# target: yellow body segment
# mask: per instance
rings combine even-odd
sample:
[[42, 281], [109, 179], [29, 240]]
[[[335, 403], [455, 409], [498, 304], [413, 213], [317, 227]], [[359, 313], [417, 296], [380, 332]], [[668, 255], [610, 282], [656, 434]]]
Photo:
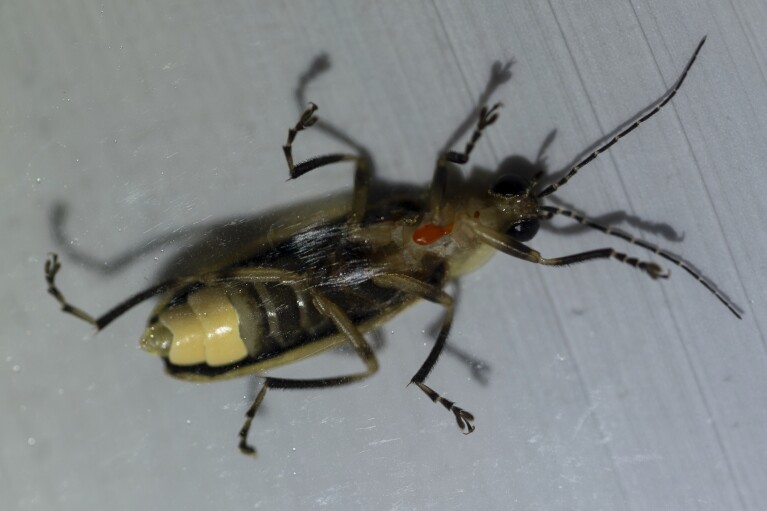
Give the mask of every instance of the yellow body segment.
[[160, 323], [169, 331], [172, 338], [166, 355], [172, 364], [182, 366], [205, 364], [212, 366], [222, 366], [240, 361], [248, 355], [246, 346], [240, 335], [238, 315], [227, 294], [221, 288], [206, 288], [190, 293], [185, 304], [166, 309], [158, 317]]
[[204, 345], [205, 349], [205, 362], [211, 366], [220, 366], [234, 363], [248, 356], [248, 352], [246, 346], [240, 335], [239, 328], [239, 319], [236, 311], [229, 298], [221, 288], [204, 288], [189, 295], [188, 302], [194, 312], [205, 333]]
[[169, 350], [168, 357], [171, 363], [184, 366], [204, 363], [206, 359], [206, 351], [204, 343], [205, 333], [202, 326], [196, 317], [195, 313], [189, 305], [186, 304], [163, 311], [159, 316], [159, 321], [172, 333], [172, 339]]

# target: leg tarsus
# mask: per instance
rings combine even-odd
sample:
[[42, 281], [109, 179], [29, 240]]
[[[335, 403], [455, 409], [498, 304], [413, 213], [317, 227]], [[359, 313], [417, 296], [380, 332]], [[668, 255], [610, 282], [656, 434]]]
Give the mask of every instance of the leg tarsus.
[[75, 316], [82, 320], [99, 328], [99, 324], [95, 318], [81, 309], [68, 303], [61, 292], [55, 284], [55, 278], [61, 267], [57, 253], [50, 253], [45, 263], [45, 276], [48, 287], [48, 292], [60, 303], [62, 311]]
[[298, 133], [310, 127], [316, 123], [318, 119], [314, 114], [318, 110], [318, 106], [311, 102], [301, 115], [298, 121], [294, 127], [290, 128], [287, 140], [283, 148], [284, 153], [289, 169], [291, 179], [295, 179], [301, 175], [301, 173], [297, 172], [294, 163], [292, 153], [292, 145]]
[[294, 127], [289, 130], [288, 137], [283, 149], [289, 171], [290, 179], [295, 179], [315, 169], [343, 161], [355, 161], [354, 195], [350, 218], [350, 222], [354, 224], [360, 222], [367, 208], [367, 200], [371, 171], [369, 161], [364, 156], [342, 153], [335, 153], [313, 157], [296, 165], [292, 153], [292, 145], [298, 133], [317, 123], [318, 117], [314, 115], [318, 108], [316, 104], [310, 102], [308, 106]]
[[473, 414], [461, 408], [454, 406], [453, 411], [455, 415], [458, 427], [462, 430], [463, 434], [466, 435], [471, 434], [476, 428], [473, 424], [474, 418]]
[[668, 278], [670, 275], [670, 271], [664, 271], [660, 265], [651, 261], [643, 261], [610, 248], [604, 248], [571, 255], [553, 258], [547, 258], [539, 257], [538, 264], [554, 266], [564, 266], [596, 259], [607, 259], [612, 258], [620, 262], [636, 268], [645, 273], [655, 280]]
[[437, 216], [443, 204], [447, 180], [447, 163], [464, 164], [468, 162], [471, 153], [486, 127], [494, 123], [498, 117], [498, 110], [503, 104], [499, 102], [488, 108], [486, 105], [481, 108], [475, 129], [465, 147], [464, 151], [461, 153], [454, 151], [448, 151], [440, 156], [437, 161], [429, 192], [429, 203], [432, 213]]
[[475, 420], [473, 414], [459, 407], [453, 402], [443, 397], [436, 392], [423, 382], [412, 380], [411, 383], [415, 383], [434, 403], [438, 403], [454, 414], [458, 426], [465, 435], [472, 433], [475, 429], [473, 422]]
[[269, 387], [269, 379], [266, 379], [263, 384], [257, 396], [245, 415], [246, 419], [239, 433], [239, 443], [238, 447], [243, 454], [254, 456], [256, 455], [256, 449], [246, 441], [254, 417]]
[[254, 417], [269, 388], [284, 389], [324, 388], [349, 384], [367, 378], [376, 372], [378, 368], [378, 363], [371, 348], [364, 338], [362, 334], [347, 315], [334, 303], [315, 290], [311, 291], [313, 304], [318, 311], [334, 323], [338, 331], [344, 335], [364, 364], [367, 369], [363, 372], [334, 377], [310, 379], [292, 379], [267, 377], [259, 393], [247, 412], [245, 421], [239, 433], [239, 448], [242, 453], [248, 455], [256, 455], [256, 449], [246, 441]]
[[448, 151], [444, 157], [449, 161], [458, 164], [463, 164], [467, 163], [476, 143], [479, 139], [486, 128], [496, 122], [498, 118], [498, 110], [502, 107], [502, 103], [498, 102], [489, 108], [486, 105], [481, 108], [476, 127], [470, 139], [467, 143], [463, 152], [459, 153], [455, 151]]
[[649, 261], [643, 261], [610, 248], [605, 248], [554, 258], [545, 258], [537, 251], [524, 244], [510, 238], [504, 234], [494, 231], [479, 223], [473, 223], [472, 228], [479, 239], [497, 250], [517, 258], [548, 266], [564, 266], [599, 259], [613, 259], [638, 269], [654, 279], [668, 278], [671, 274], [656, 263]]
[[423, 282], [406, 275], [394, 274], [382, 274], [375, 277], [372, 281], [379, 286], [394, 289], [410, 294], [443, 306], [447, 309], [435, 344], [426, 359], [411, 380], [410, 384], [415, 384], [434, 402], [442, 405], [455, 415], [456, 422], [463, 433], [468, 434], [474, 431], [475, 427], [472, 423], [475, 417], [469, 412], [457, 406], [451, 401], [444, 398], [425, 383], [426, 379], [436, 363], [446, 344], [446, 340], [451, 327], [454, 310], [454, 303], [453, 298], [438, 287]]
[[48, 291], [60, 304], [63, 311], [76, 317], [96, 327], [100, 331], [117, 318], [138, 304], [156, 295], [171, 291], [176, 287], [184, 284], [185, 279], [173, 279], [156, 285], [128, 298], [97, 318], [92, 316], [81, 309], [68, 303], [55, 283], [55, 278], [61, 267], [57, 254], [51, 253], [45, 263], [45, 275], [48, 286]]
[[[554, 215], [562, 215], [573, 219], [580, 224], [612, 236], [620, 238], [627, 242], [638, 246], [655, 253], [683, 269], [699, 282], [740, 320], [742, 316], [734, 304], [710, 281], [688, 263], [678, 256], [666, 251], [655, 245], [603, 224], [589, 219], [584, 216], [573, 211], [551, 206], [541, 206], [541, 219], [550, 220]], [[669, 276], [666, 274], [657, 276], [663, 278]], [[655, 266], [660, 270], [659, 266]]]

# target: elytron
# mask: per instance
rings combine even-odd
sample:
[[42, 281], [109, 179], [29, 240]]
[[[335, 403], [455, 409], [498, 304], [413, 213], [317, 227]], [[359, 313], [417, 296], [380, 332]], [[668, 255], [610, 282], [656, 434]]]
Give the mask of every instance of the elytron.
[[[481, 107], [472, 135], [462, 152], [445, 151], [437, 160], [432, 182], [424, 193], [370, 200], [370, 160], [358, 154], [328, 154], [293, 164], [293, 144], [298, 134], [315, 124], [317, 107], [311, 102], [289, 133], [283, 148], [291, 180], [333, 163], [352, 162], [356, 170], [351, 204], [342, 210], [323, 211], [299, 224], [254, 241], [252, 250], [227, 265], [161, 282], [125, 300], [98, 318], [66, 301], [55, 281], [61, 266], [56, 254], [51, 254], [44, 265], [48, 289], [64, 310], [101, 330], [137, 304], [161, 294], [139, 343], [143, 349], [161, 357], [170, 376], [186, 380], [209, 381], [251, 375], [262, 377], [263, 385], [249, 408], [239, 436], [239, 450], [252, 455], [256, 449], [247, 442], [251, 423], [268, 390], [316, 388], [349, 384], [371, 376], [379, 369], [375, 353], [363, 336], [421, 298], [445, 307], [435, 345], [410, 382], [453, 414], [459, 428], [466, 434], [475, 430], [473, 415], [425, 384], [444, 348], [453, 318], [454, 300], [444, 289], [448, 282], [482, 265], [496, 251], [537, 264], [559, 266], [610, 258], [638, 269], [654, 279], [669, 277], [657, 263], [640, 260], [608, 247], [549, 259], [526, 244], [537, 234], [540, 224], [559, 214], [643, 248], [686, 270], [739, 318], [738, 310], [711, 284], [679, 258], [655, 246], [593, 222], [572, 211], [541, 204], [541, 200], [569, 182], [579, 170], [663, 108], [679, 90], [706, 39], [702, 39], [673, 87], [625, 128], [572, 167], [560, 180], [539, 188], [542, 172], [527, 180], [515, 175], [501, 175], [490, 188], [479, 195], [447, 187], [448, 166], [466, 164], [483, 131], [497, 120], [501, 104]], [[268, 370], [344, 344], [350, 345], [366, 369], [356, 373], [308, 379], [287, 379], [265, 375]]]

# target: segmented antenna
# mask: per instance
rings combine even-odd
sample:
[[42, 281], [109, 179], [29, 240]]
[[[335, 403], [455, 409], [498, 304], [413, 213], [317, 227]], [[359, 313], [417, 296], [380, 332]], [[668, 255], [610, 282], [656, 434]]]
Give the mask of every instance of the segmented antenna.
[[648, 111], [627, 127], [615, 136], [572, 167], [566, 175], [557, 182], [550, 185], [536, 195], [539, 198], [544, 197], [553, 193], [559, 188], [565, 184], [582, 168], [595, 159], [603, 152], [610, 148], [619, 140], [631, 132], [644, 122], [660, 111], [674, 96], [680, 88], [703, 45], [706, 39], [705, 35], [699, 43], [693, 54], [673, 88], [668, 92]]

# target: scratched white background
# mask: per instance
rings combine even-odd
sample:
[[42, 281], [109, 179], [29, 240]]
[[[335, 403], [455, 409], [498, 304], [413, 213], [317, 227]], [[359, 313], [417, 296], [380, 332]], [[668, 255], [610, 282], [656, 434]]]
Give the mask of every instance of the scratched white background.
[[[767, 195], [767, 5], [760, 0], [715, 1], [485, 2], [340, 2], [12, 0], [0, 3], [0, 326], [0, 497], [3, 509], [277, 509], [758, 510], [767, 504], [767, 284], [765, 274]], [[349, 188], [351, 173], [339, 165], [289, 183], [280, 146], [299, 109], [292, 95], [299, 77], [322, 51], [333, 64], [308, 90], [324, 117], [366, 146], [375, 157], [379, 178], [425, 185], [437, 150], [470, 111], [485, 87], [493, 61], [513, 59], [512, 76], [493, 96], [506, 104], [500, 119], [478, 146], [471, 163], [492, 169], [512, 154], [534, 159], [548, 133], [557, 132], [546, 154], [554, 172], [659, 97], [674, 82], [702, 35], [709, 37], [683, 88], [668, 108], [581, 173], [557, 197], [596, 217], [622, 212], [643, 222], [638, 228], [614, 215], [619, 225], [683, 256], [719, 285], [745, 313], [740, 322], [680, 268], [661, 284], [615, 262], [595, 262], [568, 269], [541, 268], [502, 256], [463, 280], [451, 344], [488, 364], [484, 385], [455, 356], [444, 356], [428, 381], [476, 415], [477, 432], [464, 438], [449, 415], [406, 384], [428, 352], [437, 307], [421, 304], [387, 325], [378, 355], [382, 371], [365, 383], [331, 391], [270, 392], [250, 437], [261, 453], [256, 461], [239, 455], [235, 440], [251, 390], [246, 379], [200, 386], [173, 380], [136, 344], [151, 305], [141, 305], [100, 334], [61, 312], [45, 293], [42, 266], [48, 250], [63, 252], [60, 284], [72, 301], [97, 314], [146, 285], [191, 241], [183, 227], [202, 226]], [[598, 234], [543, 231], [531, 244], [552, 257], [612, 245], [645, 258], [649, 255]], [[282, 374], [334, 373], [359, 367], [356, 359], [332, 354]], [[318, 132], [298, 139], [297, 158], [344, 147]], [[90, 255], [98, 268], [118, 268], [121, 255], [134, 254], [120, 271], [99, 272], [71, 254]], [[54, 214], [59, 205], [63, 240], [54, 240]]]

